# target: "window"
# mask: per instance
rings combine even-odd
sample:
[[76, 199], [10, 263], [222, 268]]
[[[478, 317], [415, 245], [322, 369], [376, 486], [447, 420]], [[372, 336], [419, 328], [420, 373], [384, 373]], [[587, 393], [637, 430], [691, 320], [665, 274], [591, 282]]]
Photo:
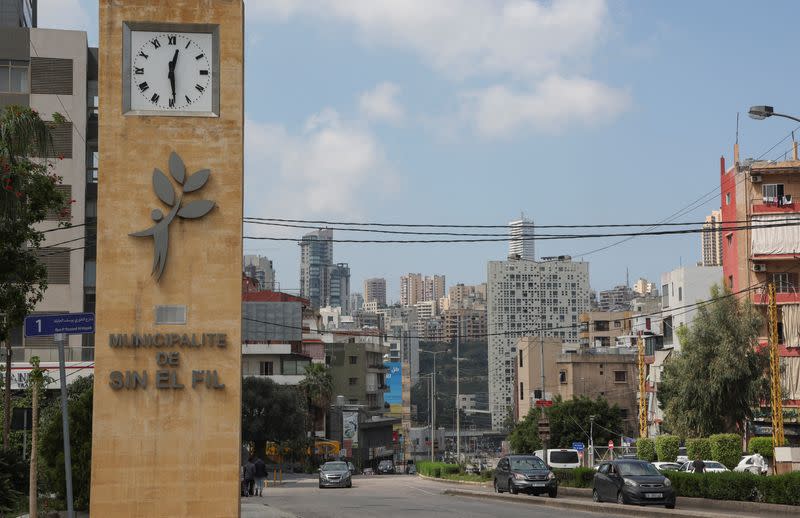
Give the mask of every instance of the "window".
[[54, 248], [40, 249], [37, 254], [40, 263], [44, 265], [47, 269], [47, 280], [49, 284], [70, 284], [70, 248], [66, 247], [52, 247]]
[[0, 60], [0, 92], [7, 93], [28, 93], [29, 89], [29, 73], [28, 75], [29, 62], [22, 60]]
[[349, 364], [354, 365], [358, 363], [358, 356], [349, 356]]
[[519, 367], [522, 368], [523, 366], [523, 351], [521, 350], [519, 350]]
[[628, 409], [623, 409], [620, 409], [620, 416], [622, 420], [627, 420], [628, 418]]
[[565, 370], [561, 370], [559, 373], [559, 380], [560, 384], [566, 384], [567, 382], [567, 377], [566, 372]]
[[734, 234], [730, 233], [726, 235], [726, 239], [727, 245], [728, 247], [732, 246], [732, 239], [733, 235]]
[[763, 203], [768, 204], [773, 204], [777, 205], [782, 204], [784, 193], [784, 184], [764, 184], [762, 187], [762, 197]]
[[354, 386], [357, 385], [358, 381], [358, 378], [356, 377], [351, 377], [348, 379], [348, 383], [350, 386]]
[[625, 371], [614, 371], [614, 379], [615, 383], [626, 383], [627, 381], [627, 372]]
[[310, 364], [310, 360], [305, 360], [301, 359], [297, 360], [293, 359], [287, 359], [282, 361], [282, 374], [287, 375], [305, 375], [305, 367]]
[[73, 95], [73, 64], [72, 59], [36, 57], [31, 58], [31, 93], [40, 94]]
[[274, 366], [273, 362], [269, 361], [270, 362], [259, 362], [259, 374], [263, 376], [269, 376], [273, 375], [274, 370]]
[[678, 301], [681, 302], [682, 300], [682, 287], [679, 287], [678, 292]]
[[72, 185], [58, 185], [54, 188], [63, 195], [66, 201], [63, 212], [56, 210], [49, 210], [44, 220], [51, 221], [60, 221], [58, 220], [69, 221], [71, 218], [71, 206], [70, 201], [72, 198]]
[[774, 283], [776, 292], [781, 293], [790, 293], [796, 291], [797, 283], [797, 274], [793, 273], [772, 273], [770, 277], [771, 282]]
[[669, 307], [669, 286], [668, 284], [664, 284], [663, 286], [662, 284], [662, 307], [665, 308]]
[[543, 399], [543, 397], [541, 389], [538, 389], [534, 390], [534, 399]]
[[524, 398], [524, 386], [523, 382], [520, 382], [519, 384], [520, 400], [523, 400]]
[[733, 288], [733, 276], [731, 275], [729, 276], [728, 277], [728, 288], [732, 290]]
[[731, 196], [730, 192], [727, 192], [725, 198], [725, 203], [726, 205], [730, 205], [731, 200]]
[[155, 323], [158, 325], [168, 325], [187, 324], [187, 307], [184, 305], [157, 305], [155, 308]]

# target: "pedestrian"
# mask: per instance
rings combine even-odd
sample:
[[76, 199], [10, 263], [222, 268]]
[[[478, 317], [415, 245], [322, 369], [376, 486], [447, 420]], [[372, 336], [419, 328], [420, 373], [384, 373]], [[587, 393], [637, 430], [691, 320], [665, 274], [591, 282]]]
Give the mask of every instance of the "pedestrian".
[[705, 471], [705, 464], [703, 460], [701, 459], [700, 455], [697, 455], [695, 460], [692, 462], [694, 473], [704, 473]]
[[245, 470], [244, 475], [245, 482], [247, 489], [247, 496], [253, 496], [254, 492], [255, 474], [255, 466], [253, 462], [253, 457], [251, 456], [248, 460], [244, 467]]
[[266, 464], [264, 462], [260, 457], [256, 456], [254, 464], [255, 470], [256, 496], [263, 496], [264, 483], [267, 476]]

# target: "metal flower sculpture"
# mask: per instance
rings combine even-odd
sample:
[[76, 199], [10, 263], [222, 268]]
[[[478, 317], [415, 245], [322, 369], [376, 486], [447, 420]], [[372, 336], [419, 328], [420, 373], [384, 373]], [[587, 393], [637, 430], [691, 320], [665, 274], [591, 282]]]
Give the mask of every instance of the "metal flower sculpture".
[[176, 216], [185, 219], [198, 219], [209, 213], [215, 207], [215, 202], [208, 200], [194, 200], [181, 207], [183, 194], [194, 192], [202, 188], [207, 182], [210, 176], [210, 170], [202, 169], [186, 177], [186, 170], [184, 162], [174, 150], [169, 157], [169, 171], [174, 180], [182, 187], [180, 194], [176, 195], [173, 185], [165, 174], [156, 167], [153, 172], [153, 187], [158, 198], [171, 208], [165, 217], [160, 209], [151, 210], [151, 218], [157, 223], [148, 229], [128, 234], [134, 237], [142, 237], [153, 236], [154, 242], [154, 257], [152, 271], [154, 277], [158, 282], [164, 270], [168, 254], [169, 226]]

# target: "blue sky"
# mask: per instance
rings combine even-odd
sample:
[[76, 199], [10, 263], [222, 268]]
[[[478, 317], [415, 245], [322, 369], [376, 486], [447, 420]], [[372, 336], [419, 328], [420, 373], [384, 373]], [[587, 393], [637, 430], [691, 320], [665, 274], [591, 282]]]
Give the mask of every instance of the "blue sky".
[[[538, 1], [448, 0], [252, 0], [247, 3], [245, 212], [247, 216], [355, 221], [475, 224], [503, 224], [524, 212], [541, 224], [655, 222], [672, 214], [719, 186], [719, 156], [731, 160], [738, 111], [741, 157], [760, 155], [796, 127], [788, 120], [753, 121], [745, 115], [750, 104], [769, 104], [786, 113], [800, 114], [797, 86], [800, 71], [794, 62], [796, 2], [703, 1], [565, 0]], [[335, 261], [351, 264], [353, 292], [366, 277], [386, 276], [391, 298], [398, 298], [400, 274], [413, 272], [446, 274], [448, 284], [485, 282], [487, 260], [505, 258], [506, 243], [446, 245], [335, 244]], [[633, 281], [640, 275], [657, 281], [661, 272], [699, 260], [699, 236], [642, 237], [589, 256], [592, 288], [600, 290], [624, 282], [626, 266]], [[91, 44], [97, 40], [97, 3], [92, 0], [40, 0], [40, 26], [87, 29]], [[272, 257], [282, 289], [298, 288], [299, 250], [293, 242], [245, 241], [245, 251]], [[614, 240], [537, 242], [537, 255], [582, 254]], [[245, 235], [299, 237], [303, 231], [245, 225]], [[679, 219], [696, 222], [720, 204], [717, 197]], [[787, 140], [765, 157], [773, 159], [790, 148]]]

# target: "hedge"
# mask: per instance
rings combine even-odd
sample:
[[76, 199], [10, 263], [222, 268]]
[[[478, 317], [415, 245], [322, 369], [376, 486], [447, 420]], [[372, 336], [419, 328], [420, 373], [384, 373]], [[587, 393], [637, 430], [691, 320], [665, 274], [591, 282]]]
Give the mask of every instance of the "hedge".
[[772, 437], [753, 437], [749, 440], [748, 447], [748, 451], [753, 454], [759, 454], [766, 458], [772, 459], [773, 455]]
[[657, 457], [656, 452], [656, 448], [653, 440], [646, 438], [641, 438], [636, 441], [637, 454], [637, 458], [651, 462], [655, 462]]
[[655, 447], [658, 459], [658, 461], [665, 462], [675, 462], [679, 453], [680, 443], [680, 438], [672, 435], [660, 435], [655, 440]]
[[712, 458], [711, 446], [708, 438], [694, 438], [686, 440], [687, 456], [691, 461], [699, 458], [702, 460], [708, 460]]
[[711, 459], [722, 463], [730, 469], [733, 469], [738, 463], [742, 455], [741, 437], [737, 434], [716, 434], [709, 437], [711, 449]]
[[567, 487], [586, 488], [592, 487], [592, 482], [596, 471], [592, 468], [579, 467], [572, 469], [554, 469], [552, 470], [558, 480], [560, 485]]
[[433, 477], [440, 478], [444, 475], [449, 474], [458, 474], [462, 470], [458, 464], [450, 464], [442, 462], [420, 461], [417, 464], [417, 470], [420, 474]]
[[667, 471], [663, 474], [669, 478], [678, 496], [726, 500], [751, 501], [800, 506], [800, 472], [771, 476], [759, 476], [748, 473], [727, 472], [717, 473], [705, 473], [701, 474]]

